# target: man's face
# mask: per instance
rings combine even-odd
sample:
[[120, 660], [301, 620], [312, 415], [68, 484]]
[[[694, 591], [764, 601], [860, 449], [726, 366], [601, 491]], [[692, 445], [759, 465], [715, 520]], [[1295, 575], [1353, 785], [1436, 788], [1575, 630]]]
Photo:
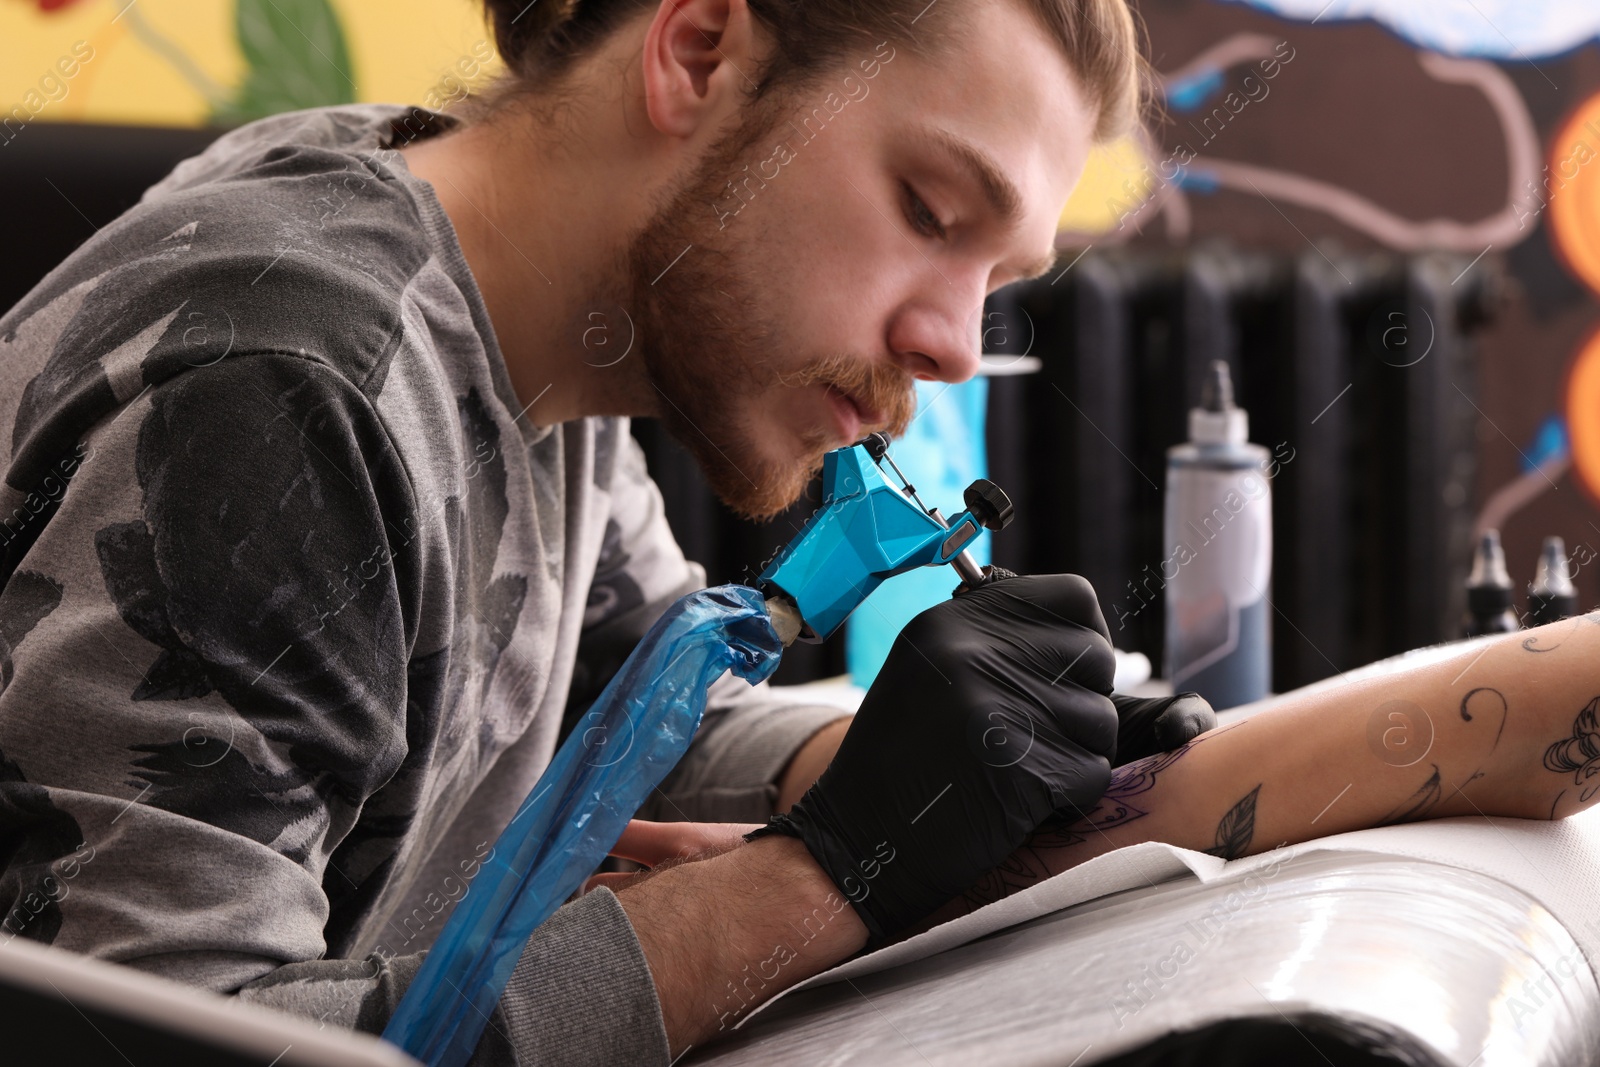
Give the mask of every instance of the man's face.
[[797, 499], [827, 452], [878, 428], [898, 437], [914, 413], [913, 379], [960, 382], [977, 372], [981, 307], [988, 292], [1048, 268], [1058, 214], [1084, 166], [1094, 121], [1058, 51], [1028, 14], [1008, 0], [995, 0], [963, 11], [960, 27], [941, 26], [958, 43], [945, 58], [923, 61], [893, 40], [802, 87], [747, 107], [741, 127], [709, 150], [694, 174], [635, 239], [630, 250], [631, 305], [640, 312], [642, 352], [668, 428], [698, 458], [717, 494], [735, 510], [758, 519], [775, 515]]

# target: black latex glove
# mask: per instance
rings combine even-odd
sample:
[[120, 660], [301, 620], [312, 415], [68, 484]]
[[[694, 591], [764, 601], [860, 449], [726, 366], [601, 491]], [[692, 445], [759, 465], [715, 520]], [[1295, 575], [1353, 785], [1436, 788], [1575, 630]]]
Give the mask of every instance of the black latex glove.
[[1048, 817], [1074, 817], [1090, 808], [1105, 791], [1118, 742], [1119, 718], [1110, 697], [1115, 663], [1106, 625], [1090, 584], [1076, 575], [1042, 575], [996, 580], [922, 612], [902, 630], [828, 769], [796, 805], [750, 837], [779, 832], [799, 838], [852, 904], [876, 942], [920, 920], [1005, 859]]
[[1120, 720], [1116, 750], [1113, 765], [1118, 766], [1158, 753], [1175, 749], [1216, 726], [1216, 713], [1205, 699], [1192, 691], [1170, 697], [1141, 698], [1117, 694], [1112, 695]]
[[[1215, 712], [1204, 698], [1192, 691], [1168, 697], [1142, 698], [1118, 694], [1111, 694], [1119, 716], [1118, 738], [1112, 765], [1116, 767], [1159, 753], [1173, 750], [1216, 726]], [[984, 566], [984, 584], [1017, 577], [1016, 573], [998, 565]], [[964, 581], [953, 590], [953, 595], [960, 595], [970, 590]]]

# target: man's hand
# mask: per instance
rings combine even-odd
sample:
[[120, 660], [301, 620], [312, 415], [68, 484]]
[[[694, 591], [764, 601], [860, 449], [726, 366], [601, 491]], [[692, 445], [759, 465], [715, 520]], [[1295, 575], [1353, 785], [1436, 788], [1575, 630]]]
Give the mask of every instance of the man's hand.
[[1054, 814], [1078, 815], [1098, 800], [1108, 781], [1120, 723], [1110, 697], [1114, 665], [1109, 635], [1091, 586], [1076, 575], [1006, 577], [924, 611], [903, 629], [828, 769], [789, 813], [776, 816], [757, 836], [778, 832], [799, 838], [851, 903], [876, 940], [912, 924], [963, 890], [1012, 852], [1038, 824]]
[[[834, 965], [860, 949], [867, 938], [864, 926], [800, 842], [778, 837], [745, 844], [737, 841], [738, 826], [727, 824], [656, 824], [634, 821], [613, 853], [664, 865], [646, 874], [620, 875], [617, 896], [636, 932], [654, 980], [673, 1057], [731, 1027], [749, 1010], [784, 989]], [[697, 862], [670, 863], [673, 858], [695, 853], [700, 844], [729, 849]]]
[[[692, 860], [705, 859], [743, 844], [743, 836], [759, 827], [751, 824], [683, 822], [657, 822], [635, 819], [630, 821], [609, 855], [629, 860], [653, 869]], [[627, 884], [649, 877], [646, 872], [608, 872], [593, 875], [584, 882], [583, 893], [603, 885], [617, 892]]]

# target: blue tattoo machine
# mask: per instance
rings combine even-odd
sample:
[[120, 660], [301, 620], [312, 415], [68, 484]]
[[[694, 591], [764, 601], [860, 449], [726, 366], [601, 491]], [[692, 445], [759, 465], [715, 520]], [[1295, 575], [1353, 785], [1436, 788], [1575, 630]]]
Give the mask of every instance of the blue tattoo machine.
[[[776, 670], [783, 648], [795, 640], [824, 641], [885, 579], [920, 566], [951, 564], [972, 589], [991, 578], [965, 550], [984, 529], [1002, 529], [1014, 515], [1009, 499], [994, 483], [979, 479], [964, 492], [966, 509], [950, 520], [924, 505], [888, 454], [888, 438], [877, 434], [824, 456], [822, 508], [759, 576], [761, 591], [737, 584], [691, 592], [667, 608], [571, 732], [502, 834], [473, 885], [448, 919], [385, 1028], [383, 1037], [432, 1067], [461, 1067], [471, 1058], [531, 935], [598, 867], [639, 807], [685, 753], [703, 715], [708, 687], [729, 670], [755, 685]], [[900, 482], [892, 485], [879, 465], [886, 462]]]
[[[888, 437], [877, 432], [854, 445], [827, 453], [823, 460], [823, 505], [793, 540], [781, 550], [757, 578], [775, 627], [785, 646], [797, 639], [812, 642], [824, 641], [886, 579], [918, 567], [951, 564], [968, 587], [977, 588], [988, 576], [966, 550], [983, 529], [1001, 530], [1014, 518], [1014, 508], [1005, 493], [987, 478], [974, 481], [963, 494], [966, 509], [947, 521], [937, 508], [926, 507], [888, 453]], [[893, 485], [884, 474], [883, 463], [892, 470], [900, 485]]]

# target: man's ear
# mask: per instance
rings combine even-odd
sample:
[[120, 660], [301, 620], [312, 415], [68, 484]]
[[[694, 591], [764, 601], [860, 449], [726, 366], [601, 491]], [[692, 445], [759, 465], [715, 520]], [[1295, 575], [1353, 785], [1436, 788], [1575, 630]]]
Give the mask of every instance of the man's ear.
[[647, 32], [643, 50], [643, 68], [646, 109], [653, 126], [669, 136], [689, 137], [709, 118], [716, 122], [729, 108], [738, 106], [744, 91], [752, 87], [744, 71], [755, 65], [752, 17], [744, 0], [662, 0]]

